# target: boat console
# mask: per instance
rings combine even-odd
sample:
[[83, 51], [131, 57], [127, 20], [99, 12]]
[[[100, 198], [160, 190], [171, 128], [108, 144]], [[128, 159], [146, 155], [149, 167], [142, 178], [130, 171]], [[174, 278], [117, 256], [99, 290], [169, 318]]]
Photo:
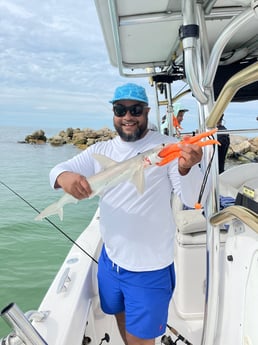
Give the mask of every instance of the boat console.
[[[175, 266], [177, 274], [177, 282], [173, 300], [176, 311], [182, 319], [203, 319], [205, 304], [206, 278], [206, 243], [207, 219], [205, 218], [203, 209], [185, 209], [178, 195], [173, 195], [172, 204], [172, 210], [176, 225], [175, 254]], [[227, 234], [227, 227], [221, 226], [220, 235], [221, 251], [223, 248]]]

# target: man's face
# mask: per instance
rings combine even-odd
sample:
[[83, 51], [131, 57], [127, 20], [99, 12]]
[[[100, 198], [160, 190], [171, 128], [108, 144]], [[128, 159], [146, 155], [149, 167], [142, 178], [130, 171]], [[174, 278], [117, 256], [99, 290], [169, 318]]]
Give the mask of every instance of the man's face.
[[[130, 142], [138, 140], [145, 136], [147, 132], [148, 118], [148, 113], [150, 109], [147, 105], [138, 101], [130, 100], [121, 100], [114, 103], [113, 107], [114, 111], [113, 123], [116, 130], [122, 140]], [[130, 107], [130, 109], [123, 108], [125, 107]], [[120, 114], [122, 116], [116, 116]]]
[[184, 115], [184, 111], [179, 111], [177, 117], [178, 123], [180, 124], [183, 120]]

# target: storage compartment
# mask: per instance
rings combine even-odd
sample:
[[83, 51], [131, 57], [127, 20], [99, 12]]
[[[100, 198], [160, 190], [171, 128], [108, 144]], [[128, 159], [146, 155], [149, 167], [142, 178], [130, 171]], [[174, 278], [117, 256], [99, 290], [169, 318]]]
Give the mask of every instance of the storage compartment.
[[[176, 310], [180, 317], [185, 319], [190, 318], [203, 318], [205, 298], [206, 264], [206, 248], [205, 244], [195, 245], [180, 245], [176, 240], [175, 252], [176, 288], [174, 294], [174, 302]], [[200, 235], [201, 237], [205, 237], [205, 235]]]

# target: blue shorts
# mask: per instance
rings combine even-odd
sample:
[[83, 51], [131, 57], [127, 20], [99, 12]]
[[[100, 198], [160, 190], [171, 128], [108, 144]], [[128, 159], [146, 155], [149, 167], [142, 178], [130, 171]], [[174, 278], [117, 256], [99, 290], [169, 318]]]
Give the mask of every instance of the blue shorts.
[[125, 311], [126, 328], [127, 332], [137, 337], [144, 339], [152, 339], [161, 335], [165, 332], [167, 321], [169, 303], [175, 287], [175, 279], [174, 264], [162, 269], [154, 271], [136, 272], [128, 271], [116, 265], [109, 259], [103, 246], [102, 252], [99, 259], [98, 272], [98, 279], [100, 300], [102, 310], [108, 314], [117, 314]]

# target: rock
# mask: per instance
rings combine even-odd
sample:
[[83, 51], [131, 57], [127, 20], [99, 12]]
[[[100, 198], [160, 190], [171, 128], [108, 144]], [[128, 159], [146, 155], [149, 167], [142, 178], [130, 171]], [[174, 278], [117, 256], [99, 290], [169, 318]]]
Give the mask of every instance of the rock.
[[230, 135], [230, 144], [232, 145], [236, 145], [248, 140], [248, 138], [243, 136], [237, 135]]
[[253, 152], [250, 151], [246, 153], [245, 156], [247, 160], [252, 161], [258, 161], [257, 156], [254, 152]]
[[117, 135], [115, 131], [113, 131], [108, 128], [104, 128], [99, 130], [95, 130], [88, 128], [81, 129], [77, 128], [75, 129], [69, 128], [62, 131], [57, 135], [49, 139], [50, 144], [55, 145], [58, 143], [61, 145], [68, 143], [72, 143], [73, 144], [81, 149], [83, 149], [100, 141], [108, 140], [113, 138]]
[[255, 153], [256, 154], [258, 154], [258, 137], [252, 139], [250, 139], [251, 149], [251, 151]]
[[254, 138], [250, 138], [239, 136], [234, 135], [230, 135], [230, 144], [227, 155], [227, 159], [236, 159], [242, 162], [250, 161], [254, 162], [258, 162], [258, 137]]
[[94, 145], [92, 144], [96, 143], [96, 140], [92, 138], [88, 138], [87, 141], [87, 146]]
[[26, 143], [35, 144], [45, 144], [47, 140], [46, 135], [45, 137], [45, 132], [42, 130], [38, 130], [33, 133], [25, 137], [25, 141]]
[[67, 128], [66, 131], [66, 136], [70, 138], [74, 137], [73, 136], [74, 131], [73, 128]]
[[82, 145], [87, 143], [87, 137], [88, 139], [87, 133], [83, 132], [77, 132], [76, 134], [75, 132], [72, 138], [72, 143], [75, 145]]
[[63, 146], [61, 145], [66, 144], [66, 141], [63, 136], [59, 135], [56, 135], [50, 139], [49, 140], [50, 144], [54, 146]]
[[250, 151], [251, 145], [249, 141], [247, 140], [245, 141], [244, 141], [240, 143], [236, 144], [231, 144], [230, 142], [230, 147], [233, 152], [237, 152], [242, 154], [247, 152]]

